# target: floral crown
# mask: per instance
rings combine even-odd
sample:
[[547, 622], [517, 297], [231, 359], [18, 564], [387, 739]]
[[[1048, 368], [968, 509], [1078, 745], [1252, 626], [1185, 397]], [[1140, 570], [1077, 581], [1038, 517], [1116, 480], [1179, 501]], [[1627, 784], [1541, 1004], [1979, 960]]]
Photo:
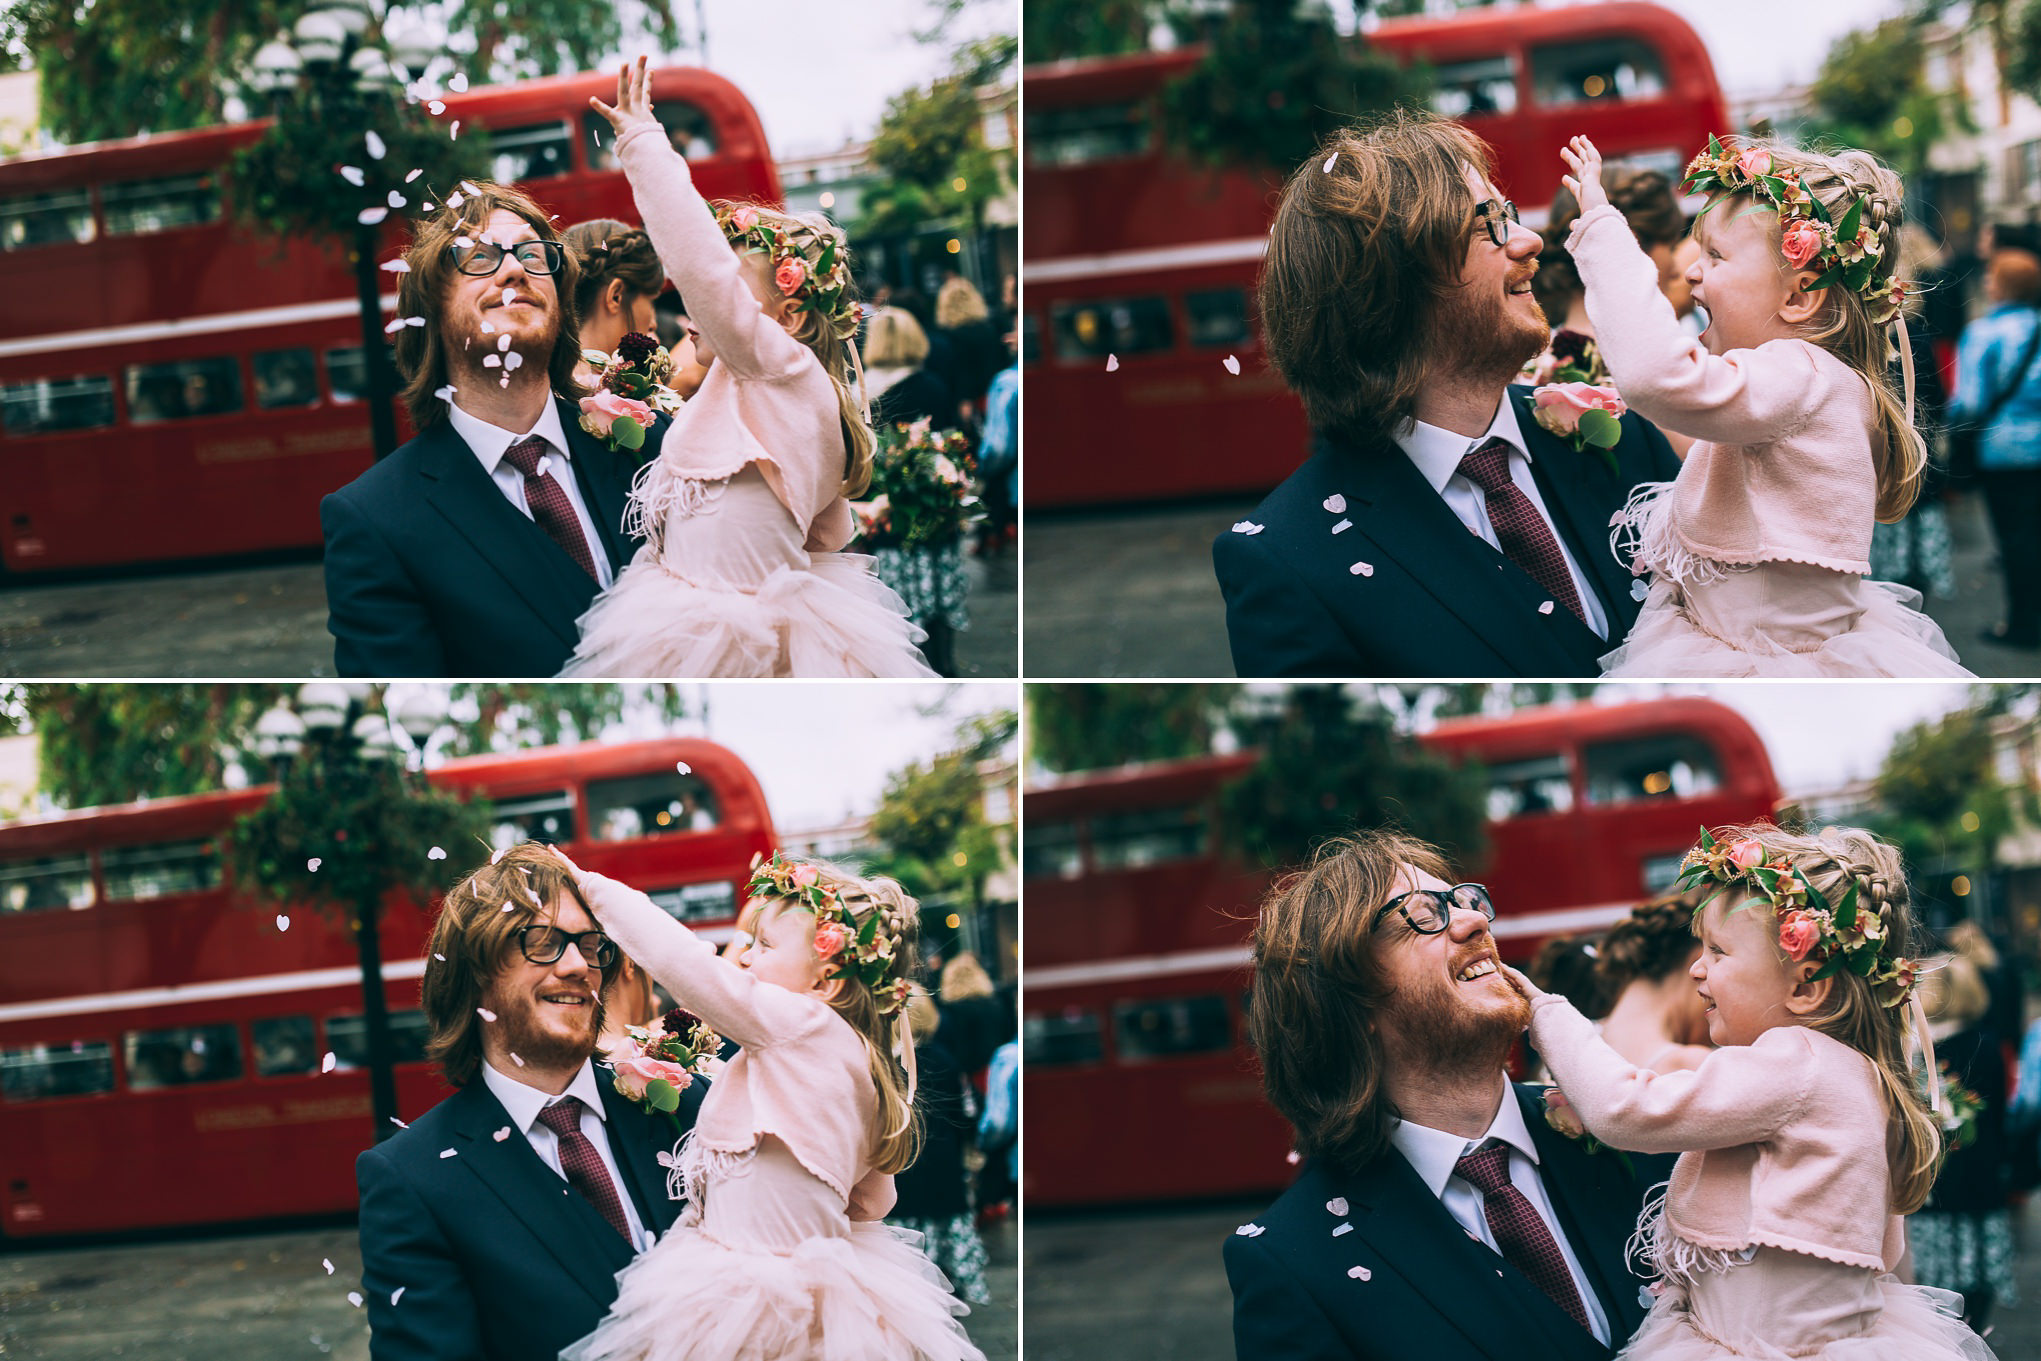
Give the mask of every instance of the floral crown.
[[1910, 286], [1907, 282], [1878, 275], [1883, 252], [1880, 228], [1869, 221], [1868, 196], [1856, 198], [1838, 221], [1806, 187], [1799, 171], [1775, 174], [1771, 152], [1760, 147], [1728, 149], [1712, 133], [1706, 150], [1691, 160], [1682, 183], [1683, 192], [1746, 194], [1775, 208], [1779, 215], [1782, 232], [1781, 252], [1793, 269], [1814, 269], [1819, 276], [1807, 286], [1811, 292], [1840, 283], [1863, 298], [1874, 324], [1887, 325], [1899, 316]]
[[836, 233], [796, 221], [792, 224], [766, 220], [755, 205], [723, 203], [714, 208], [718, 223], [731, 243], [764, 253], [772, 265], [774, 282], [782, 294], [799, 300], [797, 311], [815, 312], [837, 339], [848, 339], [856, 333], [863, 309], [848, 297], [851, 278], [843, 247]]
[[872, 992], [880, 1015], [892, 1015], [904, 1005], [912, 988], [907, 978], [889, 978], [895, 963], [895, 940], [906, 926], [889, 907], [875, 902], [861, 925], [839, 890], [822, 885], [819, 867], [789, 859], [776, 851], [769, 861], [755, 854], [747, 894], [754, 898], [781, 898], [815, 914], [815, 949], [834, 976], [854, 977]]
[[1787, 855], [1769, 853], [1755, 837], [1724, 845], [1704, 827], [1699, 842], [1685, 857], [1675, 884], [1684, 889], [1710, 880], [1726, 886], [1745, 882], [1775, 908], [1780, 946], [1793, 961], [1822, 961], [1809, 982], [1848, 971], [1867, 980], [1881, 1005], [1891, 1009], [1905, 1004], [1917, 982], [1918, 962], [1896, 955], [1898, 943], [1891, 939], [1884, 904], [1859, 904], [1857, 878], [1850, 876], [1839, 900], [1831, 905]]

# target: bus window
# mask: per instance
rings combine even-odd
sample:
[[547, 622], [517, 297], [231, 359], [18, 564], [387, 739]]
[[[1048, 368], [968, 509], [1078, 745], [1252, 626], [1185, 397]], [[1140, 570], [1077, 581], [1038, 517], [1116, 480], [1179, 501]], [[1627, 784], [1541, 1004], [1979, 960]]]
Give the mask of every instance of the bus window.
[[1168, 350], [1175, 346], [1175, 326], [1167, 298], [1158, 296], [1127, 299], [1091, 300], [1061, 304], [1055, 308], [1053, 319], [1057, 356], [1064, 361], [1129, 355]]
[[1068, 167], [1143, 155], [1151, 143], [1150, 115], [1145, 101], [1028, 112], [1023, 143], [1029, 167]]
[[129, 365], [124, 374], [130, 421], [138, 425], [241, 411], [244, 405], [239, 363], [232, 355], [212, 358], [180, 360], [150, 365]]
[[309, 1073], [319, 1069], [321, 1057], [316, 1048], [312, 1018], [308, 1014], [257, 1019], [251, 1025], [257, 1073], [264, 1077]]
[[0, 912], [26, 912], [90, 907], [94, 899], [94, 888], [89, 857], [80, 855], [43, 857], [0, 864]]
[[493, 156], [493, 179], [499, 183], [511, 184], [563, 175], [569, 171], [572, 133], [564, 121], [491, 132], [490, 148]]
[[549, 843], [560, 843], [574, 840], [573, 821], [573, 797], [570, 791], [562, 790], [496, 800], [492, 807], [494, 821], [490, 835], [493, 849], [506, 849], [529, 839]]
[[[363, 400], [368, 389], [362, 346], [333, 348], [327, 352], [327, 370], [332, 399], [335, 403], [350, 403]], [[392, 370], [395, 370], [394, 345], [385, 345], [390, 350]]]
[[1032, 367], [1041, 361], [1041, 324], [1038, 316], [1031, 313], [1023, 316], [1021, 320], [1021, 357], [1024, 364]]
[[258, 352], [252, 358], [257, 408], [267, 410], [311, 405], [318, 400], [317, 374], [313, 351], [309, 347]]
[[1175, 808], [1146, 810], [1098, 816], [1092, 823], [1092, 859], [1096, 870], [1137, 868], [1165, 862], [1198, 858], [1206, 853], [1207, 825], [1203, 810], [1195, 805]]
[[1076, 879], [1082, 874], [1082, 859], [1077, 825], [1073, 823], [1045, 823], [1027, 822], [1023, 842], [1023, 878]]
[[129, 1031], [122, 1037], [128, 1089], [137, 1091], [238, 1079], [244, 1072], [238, 1027], [232, 1022], [144, 1031]]
[[220, 193], [212, 175], [202, 175], [104, 185], [101, 192], [107, 232], [110, 236], [156, 232], [217, 221], [221, 215]]
[[[701, 159], [717, 154], [719, 147], [715, 126], [708, 114], [695, 105], [676, 101], [655, 104], [654, 115], [666, 130], [671, 145], [687, 159]], [[614, 151], [614, 136], [606, 119], [590, 110], [583, 113], [583, 135], [584, 147], [591, 170], [614, 171], [621, 169]]]
[[1487, 818], [1491, 821], [1505, 821], [1513, 818], [1569, 811], [1574, 803], [1568, 763], [1563, 754], [1553, 755], [1488, 765]]
[[1239, 287], [1188, 293], [1185, 298], [1191, 345], [1198, 347], [1233, 347], [1246, 343], [1250, 337], [1245, 291]]
[[700, 777], [667, 771], [653, 774], [590, 782], [587, 791], [590, 831], [595, 839], [605, 841], [629, 840], [680, 832], [711, 830], [719, 824], [720, 814], [712, 789]]
[[1022, 1039], [1024, 1072], [1040, 1067], [1097, 1063], [1103, 1059], [1102, 1028], [1098, 1015], [1078, 1008], [1067, 1008], [1060, 1012], [1031, 1015], [1024, 1018]]
[[140, 900], [201, 891], [218, 886], [222, 869], [214, 844], [208, 840], [106, 849], [100, 856], [106, 900]]
[[1599, 40], [1531, 49], [1530, 60], [1534, 101], [1545, 107], [1606, 100], [1646, 99], [1664, 94], [1667, 86], [1658, 53], [1638, 38], [1612, 37]]
[[1686, 799], [1717, 791], [1722, 783], [1714, 751], [1700, 738], [1685, 734], [1670, 733], [1587, 746], [1584, 753], [1588, 804], [1593, 805], [1625, 804], [1658, 798]]
[[[363, 1068], [367, 1062], [366, 1018], [358, 1014], [329, 1017], [326, 1023], [326, 1044], [335, 1057], [337, 1071]], [[425, 1058], [425, 1048], [430, 1032], [422, 1009], [390, 1012], [388, 1022], [392, 1061], [396, 1063], [422, 1062]]]
[[686, 923], [729, 920], [737, 916], [737, 888], [731, 881], [716, 881], [660, 890], [649, 890], [646, 895], [659, 907], [677, 920]]
[[1116, 1055], [1124, 1062], [1138, 1062], [1170, 1057], [1226, 1051], [1232, 1047], [1232, 1026], [1225, 996], [1219, 995], [1202, 996], [1118, 1004], [1114, 1010]]
[[98, 374], [55, 379], [39, 379], [24, 383], [0, 386], [0, 427], [8, 436], [24, 436], [111, 426], [115, 422], [112, 378]]
[[1508, 55], [1446, 64], [1435, 69], [1431, 104], [1435, 112], [1452, 119], [1514, 113], [1518, 102], [1513, 62]]
[[79, 189], [15, 197], [0, 201], [0, 250], [15, 250], [53, 244], [90, 242], [96, 238], [96, 227], [89, 190]]
[[0, 1098], [12, 1103], [112, 1092], [114, 1086], [111, 1044], [104, 1041], [74, 1041], [67, 1045], [35, 1045], [17, 1049], [0, 1050]]

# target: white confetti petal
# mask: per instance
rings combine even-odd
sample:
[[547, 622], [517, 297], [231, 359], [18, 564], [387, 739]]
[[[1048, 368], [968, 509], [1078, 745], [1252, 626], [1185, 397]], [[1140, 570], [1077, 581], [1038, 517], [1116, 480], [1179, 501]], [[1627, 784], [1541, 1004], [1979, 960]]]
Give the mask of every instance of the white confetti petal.
[[364, 225], [375, 225], [381, 223], [388, 215], [388, 208], [379, 206], [363, 210], [358, 214], [358, 221]]
[[501, 910], [506, 913], [513, 910], [514, 904], [510, 902], [506, 902]]
[[509, 385], [510, 381], [509, 375], [507, 373], [501, 378], [499, 386], [506, 389]]
[[519, 353], [513, 352], [504, 355], [504, 367], [506, 374], [518, 368], [523, 362], [523, 356]]
[[405, 321], [402, 317], [394, 319], [386, 325], [384, 329], [386, 334], [392, 334], [404, 328]]
[[321, 858], [314, 857], [307, 860], [307, 868], [309, 872], [317, 872], [320, 868], [323, 862]]
[[321, 1073], [331, 1073], [337, 1065], [337, 1055], [329, 1050], [322, 1059], [321, 1068]]
[[505, 1126], [495, 1131], [492, 1138], [497, 1142], [502, 1142], [508, 1139], [512, 1131], [511, 1127]]
[[322, 1259], [322, 1263], [327, 1274], [330, 1275], [334, 1273], [335, 1268], [329, 1259]]
[[1286, 1162], [1291, 1165], [1297, 1165], [1301, 1163], [1301, 1155], [1297, 1150], [1293, 1149], [1286, 1154]]
[[490, 864], [494, 865], [500, 862], [503, 857], [507, 854], [507, 848], [497, 850], [492, 854]]
[[1366, 577], [1371, 577], [1374, 573], [1374, 566], [1370, 563], [1364, 561], [1354, 563], [1350, 568], [1350, 574]]
[[[457, 249], [471, 249], [475, 244], [473, 239], [465, 235], [459, 235], [454, 238], [452, 243]], [[458, 205], [450, 202], [449, 207], [457, 207]]]
[[692, 774], [691, 767], [687, 762], [676, 762], [676, 771], [683, 775]]
[[434, 116], [439, 116], [444, 114], [446, 106], [442, 100], [430, 100], [427, 106], [430, 113]]
[[1334, 493], [1322, 502], [1323, 509], [1331, 513], [1338, 514], [1344, 512], [1348, 504], [1342, 493]]
[[1109, 353], [1105, 368], [1107, 372], [1116, 372], [1120, 366], [1120, 363], [1116, 354]]
[[389, 1118], [392, 1124], [401, 1129], [408, 1128], [408, 1124], [397, 1117], [393, 1116]]
[[290, 920], [287, 914], [278, 914], [275, 920], [277, 927], [280, 932], [288, 931], [290, 924]]
[[1236, 1236], [1253, 1237], [1258, 1236], [1265, 1232], [1265, 1226], [1249, 1223], [1237, 1227], [1235, 1231]]
[[517, 295], [515, 288], [507, 287], [502, 290], [502, 296], [501, 301], [504, 306], [508, 306], [516, 299]]
[[441, 962], [446, 962], [446, 957], [441, 953], [435, 951], [433, 957]]
[[[442, 401], [451, 402], [454, 394], [458, 389], [453, 385], [449, 384], [435, 391], [434, 396]], [[444, 858], [444, 852], [440, 854], [429, 858]]]
[[482, 361], [484, 367], [491, 368], [500, 368], [502, 360], [500, 356], [496, 354], [488, 354]]
[[460, 124], [460, 120], [454, 120], [451, 125], [450, 134], [450, 140], [457, 140]]
[[485, 1007], [477, 1007], [477, 1014], [486, 1022], [494, 1023], [497, 1019], [497, 1014]]
[[1325, 1203], [1326, 1210], [1331, 1214], [1337, 1217], [1344, 1217], [1349, 1213], [1350, 1205], [1344, 1197], [1336, 1197]]
[[[446, 860], [446, 852], [442, 847], [435, 845], [428, 852], [428, 860]], [[449, 392], [454, 391], [450, 386], [440, 391]]]
[[483, 334], [496, 334], [496, 329], [493, 324], [485, 321], [481, 324], [480, 329]]
[[363, 1297], [357, 1292], [349, 1292], [347, 1297], [351, 1305], [357, 1308], [362, 1307], [363, 1301]]
[[468, 88], [468, 79], [464, 73], [456, 73], [448, 82], [448, 88], [456, 93], [465, 92]]
[[514, 339], [510, 335], [506, 334], [499, 338], [497, 346], [499, 352], [503, 352], [508, 351]]
[[386, 147], [384, 141], [375, 131], [371, 130], [365, 133], [365, 145], [371, 157], [380, 160], [386, 155]]
[[1323, 172], [1329, 174], [1333, 169], [1337, 161], [1339, 152], [1335, 151], [1323, 164], [1322, 168]]
[[406, 260], [399, 259], [385, 262], [379, 266], [380, 271], [390, 272], [394, 274], [402, 274], [411, 272], [411, 267]]
[[446, 206], [450, 209], [458, 209], [465, 200], [463, 195], [456, 193], [447, 197]]
[[1347, 1275], [1351, 1278], [1365, 1282], [1371, 1279], [1372, 1273], [1369, 1267], [1358, 1265], [1349, 1269]]
[[434, 212], [434, 206], [431, 202], [426, 202], [421, 205], [422, 212], [429, 213]]
[[525, 1066], [525, 1062], [517, 1053], [513, 1052], [509, 1055], [517, 1065], [521, 1068]]
[[1331, 533], [1336, 535], [1349, 529], [1353, 526], [1353, 522], [1349, 519], [1343, 518], [1332, 527]]
[[396, 1305], [407, 1287], [399, 1287], [390, 1295], [390, 1302], [392, 1306]]
[[1342, 1223], [1332, 1231], [1332, 1236], [1336, 1238], [1344, 1235], [1353, 1231], [1353, 1226], [1349, 1223]]
[[541, 457], [535, 467], [534, 475], [542, 477], [545, 476], [550, 466], [550, 456], [546, 455]]
[[1242, 520], [1232, 525], [1232, 532], [1249, 536], [1259, 534], [1265, 530], [1265, 525], [1255, 523], [1248, 520]]
[[1649, 593], [1649, 588], [1643, 580], [1632, 581], [1631, 594], [1636, 601], [1643, 601]]
[[1554, 610], [1554, 602], [1548, 599], [1538, 607], [1538, 612], [1542, 615], [1551, 615]]
[[388, 206], [394, 209], [406, 206], [407, 200], [399, 191], [391, 190], [387, 197]]
[[425, 324], [425, 318], [416, 316], [403, 318], [405, 326], [422, 328]]
[[352, 184], [359, 188], [365, 186], [365, 174], [363, 170], [357, 167], [345, 165], [340, 168], [339, 173]]
[[460, 182], [459, 187], [469, 195], [479, 195], [480, 191], [472, 182], [465, 180]]
[[457, 1150], [450, 1148], [441, 1151], [439, 1155], [441, 1159], [451, 1158], [457, 1156]]
[[1241, 372], [1240, 360], [1234, 355], [1229, 355], [1221, 362], [1230, 374], [1237, 375]]

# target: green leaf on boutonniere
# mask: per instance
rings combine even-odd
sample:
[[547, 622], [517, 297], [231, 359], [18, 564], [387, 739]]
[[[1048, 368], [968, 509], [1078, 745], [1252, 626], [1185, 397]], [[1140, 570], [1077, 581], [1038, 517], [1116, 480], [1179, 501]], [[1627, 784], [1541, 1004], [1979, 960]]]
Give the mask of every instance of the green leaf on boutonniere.
[[645, 1102], [654, 1111], [671, 1112], [677, 1110], [679, 1102], [679, 1093], [671, 1083], [664, 1079], [655, 1079], [646, 1085]]
[[1555, 369], [1552, 378], [1554, 382], [1575, 382], [1588, 383], [1593, 381], [1587, 371], [1572, 363], [1568, 363]]
[[1621, 429], [1619, 420], [1606, 410], [1592, 409], [1583, 413], [1578, 421], [1577, 430], [1586, 443], [1602, 450], [1612, 449], [1621, 439]]
[[634, 451], [642, 447], [645, 437], [644, 429], [635, 418], [628, 416], [621, 416], [616, 418], [611, 427], [611, 437], [618, 448]]

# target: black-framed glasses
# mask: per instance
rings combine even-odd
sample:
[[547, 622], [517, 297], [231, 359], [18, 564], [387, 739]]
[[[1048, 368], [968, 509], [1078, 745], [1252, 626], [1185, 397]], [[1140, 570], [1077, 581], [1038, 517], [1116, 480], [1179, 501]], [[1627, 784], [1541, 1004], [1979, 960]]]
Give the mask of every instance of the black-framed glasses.
[[528, 273], [550, 275], [557, 272], [563, 260], [563, 248], [558, 242], [534, 240], [515, 243], [508, 247], [495, 242], [478, 242], [464, 247], [456, 245], [450, 248], [457, 267], [464, 274], [481, 277], [495, 273], [506, 254], [512, 255]]
[[1485, 227], [1491, 240], [1499, 247], [1507, 247], [1511, 228], [1521, 222], [1519, 210], [1512, 200], [1503, 200], [1498, 208], [1496, 200], [1483, 200], [1475, 209], [1479, 225]]
[[1454, 910], [1478, 911], [1488, 921], [1494, 920], [1495, 909], [1484, 884], [1462, 883], [1445, 890], [1415, 889], [1392, 898], [1379, 909], [1370, 927], [1371, 931], [1378, 928], [1392, 911], [1400, 915], [1414, 932], [1427, 935], [1446, 931]]
[[617, 959], [617, 947], [607, 935], [599, 931], [571, 934], [547, 925], [533, 925], [520, 930], [518, 937], [519, 947], [525, 958], [534, 963], [544, 965], [556, 963], [564, 955], [568, 942], [572, 942], [587, 961], [599, 970], [607, 970]]

